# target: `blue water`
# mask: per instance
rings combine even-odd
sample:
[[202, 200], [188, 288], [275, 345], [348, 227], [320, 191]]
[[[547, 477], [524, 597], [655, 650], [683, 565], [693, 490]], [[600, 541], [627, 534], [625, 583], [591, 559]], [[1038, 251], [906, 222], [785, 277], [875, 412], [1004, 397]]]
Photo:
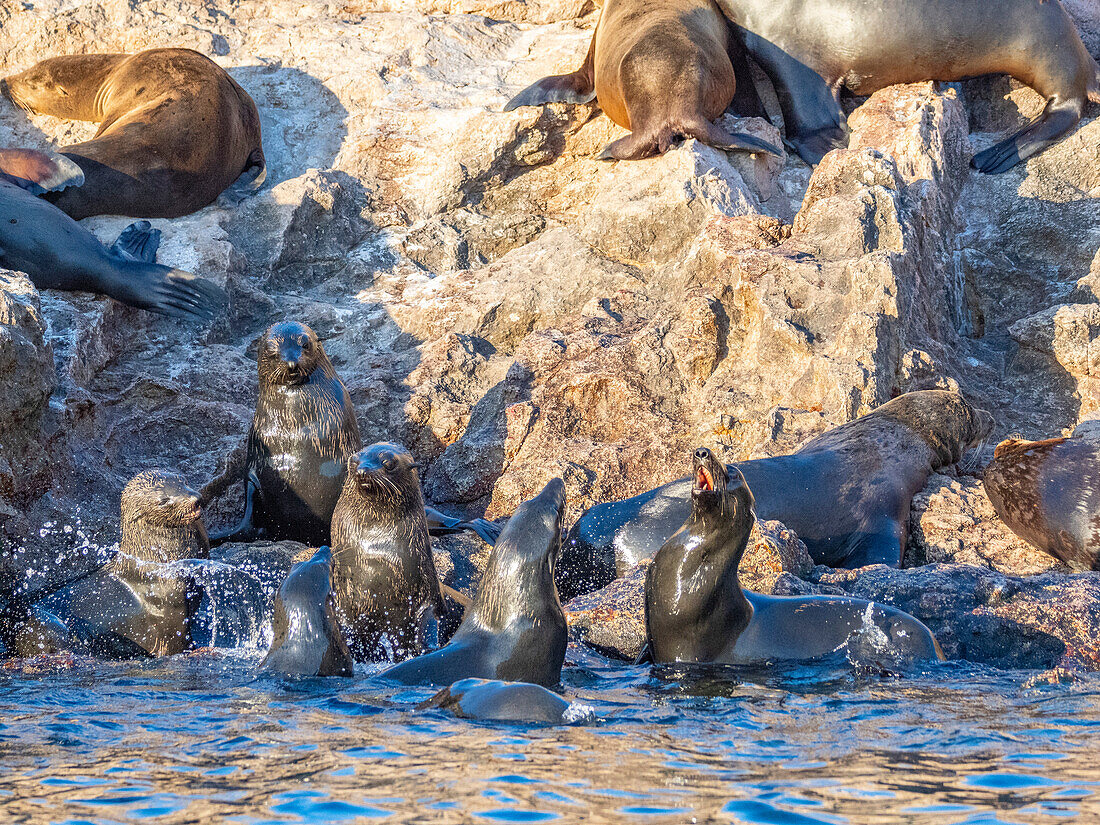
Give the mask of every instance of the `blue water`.
[[563, 688], [569, 699], [591, 708], [586, 722], [568, 727], [542, 728], [468, 722], [443, 711], [416, 709], [433, 691], [398, 689], [373, 681], [366, 669], [354, 679], [283, 680], [254, 674], [258, 652], [212, 651], [141, 663], [105, 663], [77, 658], [15, 663], [0, 673], [0, 821], [9, 822], [105, 823], [428, 822], [539, 823], [543, 822], [748, 823], [783, 825], [858, 823], [1030, 823], [1100, 822], [1100, 677], [1086, 676], [1065, 684], [1036, 683], [1035, 672], [1005, 672], [952, 662], [901, 679], [839, 666], [782, 672], [714, 670], [700, 673], [621, 666], [571, 647]]

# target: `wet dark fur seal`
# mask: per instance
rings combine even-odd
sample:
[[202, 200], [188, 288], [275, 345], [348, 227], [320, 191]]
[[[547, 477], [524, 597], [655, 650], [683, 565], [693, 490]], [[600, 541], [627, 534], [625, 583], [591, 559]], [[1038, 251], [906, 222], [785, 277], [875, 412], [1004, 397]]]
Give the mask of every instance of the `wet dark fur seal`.
[[[957, 462], [968, 447], [977, 444], [992, 431], [992, 416], [971, 406], [959, 394], [937, 389], [903, 394], [868, 414], [815, 437], [791, 455], [739, 462], [736, 466], [756, 494], [758, 516], [778, 520], [796, 532], [817, 564], [853, 568], [876, 563], [899, 566], [905, 545], [911, 498], [923, 488], [932, 470]], [[638, 561], [651, 557], [677, 529], [690, 512], [691, 479], [682, 479], [630, 499], [591, 507], [577, 522], [565, 543], [558, 584], [565, 600], [604, 586]]]
[[1100, 68], [1084, 46], [1071, 18], [1057, 0], [876, 0], [716, 0], [725, 15], [734, 25], [737, 39], [773, 82], [782, 111], [788, 140], [807, 163], [816, 164], [828, 150], [846, 144], [845, 123], [838, 97], [842, 89], [865, 96], [890, 85], [932, 80], [954, 81], [986, 74], [1005, 73], [1030, 86], [1048, 101], [1040, 117], [1002, 142], [973, 156], [972, 166], [982, 172], [1001, 173], [1052, 144], [1076, 126], [1088, 100], [1100, 103]]
[[129, 305], [183, 319], [198, 321], [211, 319], [225, 303], [225, 292], [208, 280], [155, 262], [160, 233], [143, 220], [128, 227], [110, 249], [66, 214], [35, 195], [81, 184], [84, 175], [71, 160], [51, 153], [9, 149], [0, 151], [0, 266], [26, 273], [37, 288], [90, 292], [108, 296]]
[[554, 581], [554, 568], [560, 548], [561, 527], [565, 504], [564, 484], [561, 479], [552, 479], [538, 496], [521, 504], [506, 525], [491, 554], [476, 597], [454, 636], [445, 647], [395, 666], [382, 674], [383, 678], [406, 684], [429, 684], [445, 686], [470, 677], [528, 682], [550, 687], [559, 683], [567, 642], [567, 625]]
[[741, 590], [737, 571], [754, 522], [754, 500], [748, 484], [736, 469], [729, 470], [706, 448], [695, 451], [690, 513], [684, 524], [658, 551], [647, 571], [645, 587], [645, 620], [648, 649], [654, 663], [738, 663], [811, 660], [845, 649], [854, 635], [865, 637], [861, 649], [868, 643], [892, 663], [944, 658], [932, 633], [917, 619], [894, 608], [859, 599], [827, 596], [789, 597], [765, 596]]
[[329, 547], [323, 546], [308, 560], [296, 565], [280, 588], [276, 598], [273, 617], [274, 638], [270, 650], [260, 665], [260, 669], [292, 676], [354, 676], [353, 661], [340, 629], [331, 588], [331, 573], [332, 555]]
[[729, 133], [715, 123], [734, 99], [737, 80], [729, 54], [731, 32], [714, 0], [606, 0], [583, 66], [570, 74], [546, 77], [525, 89], [507, 103], [504, 111], [556, 101], [586, 103], [594, 98], [613, 122], [632, 131], [630, 135], [608, 144], [598, 157], [602, 159], [639, 159], [666, 152], [677, 138], [695, 138], [717, 148], [781, 154], [780, 148], [748, 134]]
[[4, 89], [15, 104], [30, 112], [101, 123], [94, 139], [63, 148], [62, 153], [83, 169], [85, 184], [47, 197], [75, 220], [99, 214], [173, 218], [189, 214], [212, 203], [229, 186], [239, 197], [262, 186], [266, 173], [258, 110], [250, 97], [219, 65], [190, 49], [162, 48], [133, 54], [70, 55], [48, 59], [4, 80]]
[[[300, 322], [283, 322], [270, 327], [260, 340], [258, 350], [259, 392], [255, 414], [248, 436], [245, 475], [245, 513], [239, 525], [212, 537], [213, 544], [253, 539], [260, 530], [269, 539], [298, 541], [313, 547], [330, 543], [332, 515], [344, 486], [347, 458], [362, 449], [362, 440], [350, 396], [313, 329]], [[491, 544], [500, 528], [479, 518], [470, 523], [427, 508], [428, 527], [437, 533], [469, 528]]]
[[565, 723], [570, 703], [546, 688], [528, 683], [470, 678], [455, 682], [424, 703], [420, 708], [438, 708], [449, 710], [460, 718], [485, 721], [522, 722], [532, 724], [561, 725]]
[[1080, 438], [1054, 438], [1040, 441], [1009, 439], [996, 446], [993, 460], [984, 471], [983, 481], [986, 492], [998, 515], [1011, 530], [1026, 541], [1077, 570], [1100, 570], [1100, 448], [1093, 442]]
[[121, 509], [122, 536], [118, 553], [99, 575], [91, 576], [58, 594], [59, 601], [47, 600], [44, 606], [54, 610], [92, 653], [112, 658], [152, 657], [176, 654], [192, 648], [191, 627], [204, 595], [188, 560], [209, 558], [209, 547], [197, 491], [187, 487], [180, 475], [149, 469], [132, 478], [123, 491]]
[[444, 605], [430, 544], [420, 483], [412, 456], [402, 446], [380, 442], [348, 458], [348, 474], [332, 518], [332, 583], [337, 609], [351, 649], [357, 659], [385, 660], [391, 656], [397, 661], [420, 654], [432, 619], [443, 615]]

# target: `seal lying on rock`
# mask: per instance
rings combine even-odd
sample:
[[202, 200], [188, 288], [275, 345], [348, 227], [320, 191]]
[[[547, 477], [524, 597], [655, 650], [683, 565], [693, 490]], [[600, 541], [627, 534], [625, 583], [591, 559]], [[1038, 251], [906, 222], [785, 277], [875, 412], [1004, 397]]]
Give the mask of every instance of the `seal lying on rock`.
[[252, 99], [225, 71], [200, 53], [187, 49], [161, 48], [134, 54], [94, 54], [53, 57], [4, 80], [4, 89], [15, 104], [33, 113], [101, 123], [95, 138], [61, 150], [84, 171], [86, 184], [47, 197], [74, 219], [100, 214], [171, 218], [189, 214], [211, 203], [230, 185], [240, 197], [262, 186], [266, 173], [258, 111]]
[[647, 572], [645, 587], [645, 623], [648, 649], [654, 663], [739, 663], [817, 659], [850, 646], [857, 636], [861, 653], [869, 647], [892, 663], [944, 658], [933, 635], [919, 620], [897, 609], [858, 599], [827, 596], [788, 597], [759, 595], [741, 590], [737, 572], [754, 520], [754, 500], [748, 484], [736, 469], [729, 470], [706, 448], [694, 451], [690, 514], [684, 524], [657, 553]]
[[[300, 322], [283, 322], [270, 327], [259, 341], [258, 358], [259, 393], [254, 418], [248, 434], [245, 488], [245, 515], [237, 527], [212, 537], [213, 543], [248, 540], [261, 530], [267, 539], [298, 541], [311, 546], [329, 543], [333, 513], [345, 483], [346, 458], [362, 448], [362, 440], [349, 394], [313, 329]], [[428, 509], [427, 513], [429, 528], [447, 531], [465, 528], [477, 533], [491, 545], [500, 529], [481, 518], [468, 523]]]
[[1078, 438], [1055, 438], [1041, 441], [1009, 439], [996, 446], [993, 460], [984, 471], [983, 481], [986, 492], [997, 513], [1009, 528], [1026, 541], [1078, 570], [1100, 570], [1100, 449], [1094, 441]]
[[421, 709], [435, 707], [449, 710], [461, 718], [489, 721], [520, 722], [535, 724], [558, 725], [567, 723], [566, 715], [570, 708], [570, 703], [551, 691], [541, 686], [528, 683], [466, 678], [452, 684], [421, 705]]
[[149, 469], [134, 477], [123, 490], [121, 508], [122, 537], [118, 554], [102, 571], [60, 592], [57, 599], [44, 602], [66, 622], [76, 637], [94, 654], [115, 658], [173, 655], [192, 648], [191, 627], [204, 595], [189, 560], [209, 558], [209, 547], [197, 492], [188, 487], [179, 475]]
[[445, 686], [470, 677], [529, 682], [550, 687], [559, 682], [567, 644], [566, 622], [554, 581], [554, 568], [560, 548], [561, 527], [565, 506], [564, 483], [558, 478], [551, 480], [537, 497], [522, 503], [506, 525], [491, 555], [477, 594], [455, 635], [444, 648], [397, 665], [381, 675], [387, 679], [405, 684], [429, 684]]
[[[968, 404], [959, 394], [938, 389], [903, 394], [868, 414], [815, 437], [791, 455], [739, 462], [737, 467], [755, 493], [759, 517], [781, 521], [802, 539], [815, 563], [850, 568], [879, 563], [899, 566], [905, 545], [911, 498], [923, 488], [932, 470], [957, 462], [968, 447], [977, 444], [992, 431], [992, 416]], [[558, 584], [566, 600], [603, 586], [637, 562], [653, 555], [689, 514], [692, 479], [682, 479], [627, 500], [593, 506], [578, 520], [564, 546]]]
[[1100, 103], [1100, 68], [1084, 46], [1071, 18], [1057, 0], [886, 0], [716, 0], [735, 28], [736, 38], [773, 82], [782, 111], [788, 140], [808, 163], [817, 163], [828, 150], [844, 145], [844, 119], [837, 96], [843, 88], [856, 95], [867, 95], [891, 85], [931, 80], [954, 81], [991, 73], [1006, 73], [1036, 90], [1048, 103], [1038, 118], [1002, 142], [973, 156], [972, 167], [986, 173], [1002, 173], [1057, 141], [1079, 122], [1088, 99]]
[[275, 603], [273, 622], [274, 638], [270, 649], [261, 665], [261, 669], [293, 676], [353, 676], [354, 670], [353, 661], [340, 629], [335, 609], [331, 586], [332, 555], [329, 546], [320, 547], [310, 559], [295, 566], [279, 590]]
[[712, 121], [721, 116], [734, 98], [737, 81], [728, 51], [731, 45], [729, 27], [713, 0], [606, 0], [582, 68], [569, 74], [542, 78], [506, 103], [504, 111], [556, 101], [586, 103], [594, 98], [612, 121], [633, 133], [611, 143], [600, 152], [599, 159], [639, 159], [666, 152], [677, 137], [694, 138], [714, 147], [782, 155], [780, 148], [748, 134], [731, 134]]
[[211, 281], [154, 262], [160, 233], [143, 220], [125, 229], [110, 249], [59, 209], [36, 196], [40, 192], [49, 192], [81, 185], [85, 176], [73, 162], [61, 156], [28, 150], [0, 150], [0, 266], [26, 273], [37, 288], [90, 292], [108, 296], [132, 306], [187, 320], [209, 320], [225, 302], [225, 293]]
[[398, 661], [421, 653], [431, 619], [443, 615], [444, 605], [429, 540], [420, 483], [412, 456], [399, 445], [378, 443], [348, 458], [347, 478], [333, 514], [332, 527], [333, 546], [332, 583], [338, 612], [355, 658], [380, 660], [392, 657]]

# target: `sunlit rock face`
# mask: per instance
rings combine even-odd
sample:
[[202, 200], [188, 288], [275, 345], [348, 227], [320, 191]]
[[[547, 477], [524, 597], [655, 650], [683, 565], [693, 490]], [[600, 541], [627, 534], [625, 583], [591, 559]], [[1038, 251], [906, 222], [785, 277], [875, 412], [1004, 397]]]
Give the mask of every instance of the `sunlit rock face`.
[[[172, 467], [210, 498], [205, 515], [212, 529], [236, 519], [242, 500], [234, 479], [256, 397], [255, 341], [273, 321], [297, 318], [315, 329], [353, 396], [365, 442], [397, 440], [415, 452], [428, 498], [445, 509], [500, 518], [558, 474], [567, 482], [570, 521], [592, 503], [631, 495], [685, 474], [685, 454], [703, 444], [729, 460], [779, 454], [910, 389], [957, 388], [996, 416], [996, 435], [1053, 436], [1099, 414], [1100, 397], [1091, 355], [1100, 298], [1100, 124], [1094, 107], [1074, 134], [1026, 164], [996, 178], [970, 172], [969, 157], [1034, 114], [1043, 101], [1004, 78], [887, 88], [850, 109], [851, 142], [812, 170], [793, 156], [778, 160], [720, 151], [689, 141], [660, 158], [618, 165], [593, 159], [604, 144], [622, 134], [594, 105], [500, 111], [509, 97], [540, 76], [576, 68], [586, 52], [598, 12], [588, 1], [411, 0], [329, 3], [170, 0], [151, 3], [0, 0], [0, 73], [17, 72], [50, 55], [181, 46], [197, 49], [225, 67], [255, 99], [261, 113], [270, 176], [260, 193], [236, 207], [212, 206], [183, 219], [153, 222], [163, 233], [160, 260], [223, 284], [232, 299], [227, 314], [206, 329], [186, 326], [88, 295], [42, 294], [17, 275], [0, 277], [0, 366], [5, 424], [0, 440], [0, 516], [25, 565], [117, 539], [117, 501], [125, 481], [146, 467]], [[965, 459], [957, 493], [932, 487], [909, 559], [962, 563], [980, 556], [952, 550], [941, 525], [956, 520], [969, 538], [1004, 533], [971, 480], [988, 457], [988, 448]], [[29, 115], [0, 100], [0, 145], [55, 147], [88, 138], [96, 126]], [[1100, 18], [1087, 0], [1065, 0], [1091, 49], [1100, 54]], [[98, 216], [83, 224], [109, 243], [129, 221]], [[752, 119], [735, 126], [775, 141], [775, 126]], [[466, 570], [460, 542], [442, 552]]]

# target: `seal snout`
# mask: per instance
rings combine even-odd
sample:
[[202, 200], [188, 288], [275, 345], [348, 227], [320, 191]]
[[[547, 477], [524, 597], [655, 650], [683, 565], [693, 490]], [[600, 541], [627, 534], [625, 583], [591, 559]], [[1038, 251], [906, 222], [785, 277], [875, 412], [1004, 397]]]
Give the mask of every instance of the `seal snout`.
[[716, 457], [711, 450], [704, 448], [697, 448], [693, 454], [693, 494], [712, 493], [726, 489], [729, 480], [726, 468]]

